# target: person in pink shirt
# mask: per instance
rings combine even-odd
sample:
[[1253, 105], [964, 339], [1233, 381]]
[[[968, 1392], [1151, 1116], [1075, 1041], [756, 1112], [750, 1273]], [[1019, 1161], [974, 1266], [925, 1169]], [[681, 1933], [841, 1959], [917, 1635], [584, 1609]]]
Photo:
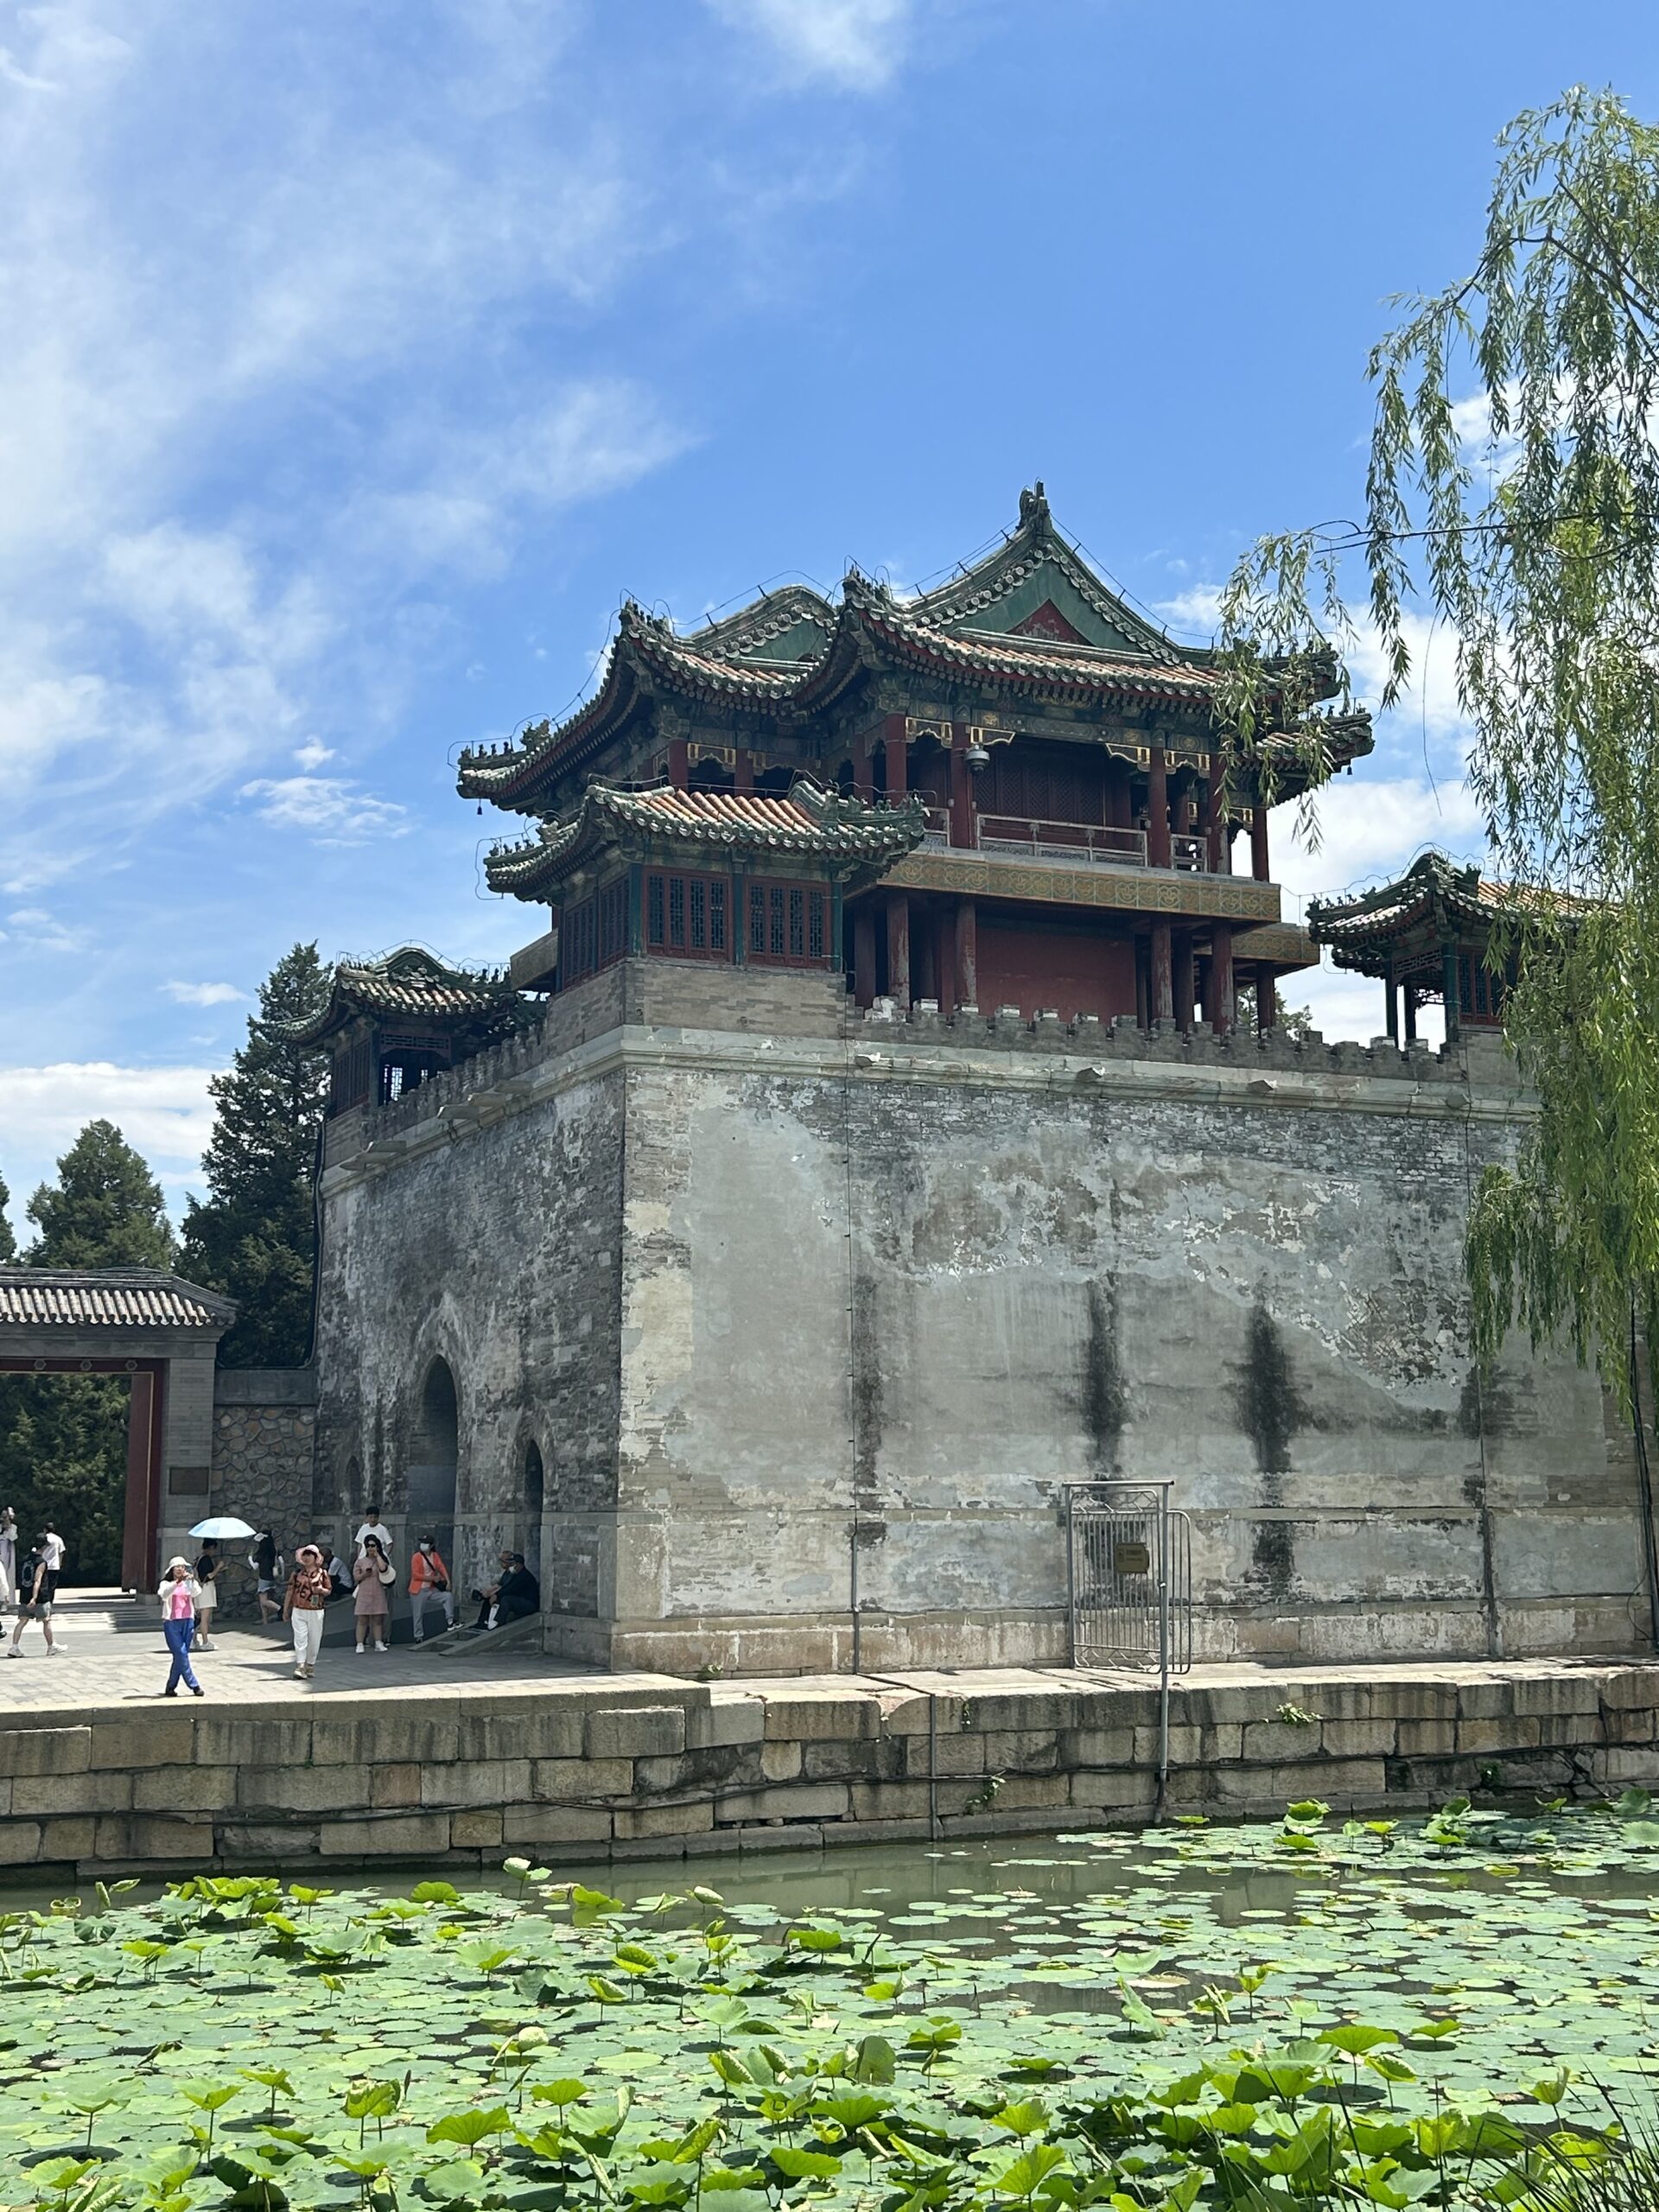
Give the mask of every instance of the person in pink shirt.
[[162, 1610], [164, 1636], [172, 1656], [172, 1669], [162, 1695], [175, 1697], [181, 1679], [196, 1697], [204, 1694], [192, 1669], [190, 1654], [196, 1627], [196, 1601], [200, 1588], [185, 1559], [177, 1555], [170, 1560], [158, 1591]]

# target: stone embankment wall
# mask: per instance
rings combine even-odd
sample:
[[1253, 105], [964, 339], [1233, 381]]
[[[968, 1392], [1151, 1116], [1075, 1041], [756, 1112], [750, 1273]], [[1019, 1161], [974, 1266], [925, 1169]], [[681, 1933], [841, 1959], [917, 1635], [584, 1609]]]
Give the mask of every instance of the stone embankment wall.
[[[277, 1697], [252, 1707], [135, 1713], [130, 1707], [25, 1716], [0, 1733], [0, 1860], [15, 1867], [243, 1866], [391, 1859], [489, 1865], [516, 1853], [561, 1868], [594, 1859], [664, 1857], [1139, 1823], [1154, 1817], [1157, 1797], [1157, 1691], [1078, 1675], [1003, 1674], [695, 1686], [649, 1676], [510, 1690], [487, 1685]], [[1659, 1665], [1554, 1668], [1538, 1662], [1510, 1669], [1393, 1669], [1376, 1679], [1286, 1675], [1179, 1684], [1173, 1695], [1167, 1812], [1278, 1815], [1287, 1801], [1318, 1796], [1338, 1812], [1408, 1810], [1478, 1789], [1588, 1796], [1659, 1781]]]

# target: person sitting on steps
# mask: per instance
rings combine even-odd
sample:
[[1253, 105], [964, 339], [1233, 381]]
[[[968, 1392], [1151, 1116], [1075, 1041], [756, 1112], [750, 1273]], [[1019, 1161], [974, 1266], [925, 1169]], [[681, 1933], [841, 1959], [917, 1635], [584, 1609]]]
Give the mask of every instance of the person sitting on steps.
[[474, 1632], [505, 1625], [512, 1620], [529, 1617], [540, 1611], [539, 1581], [529, 1571], [522, 1553], [502, 1551], [499, 1555], [503, 1572], [498, 1582], [485, 1590], [474, 1590], [472, 1594], [480, 1609]]

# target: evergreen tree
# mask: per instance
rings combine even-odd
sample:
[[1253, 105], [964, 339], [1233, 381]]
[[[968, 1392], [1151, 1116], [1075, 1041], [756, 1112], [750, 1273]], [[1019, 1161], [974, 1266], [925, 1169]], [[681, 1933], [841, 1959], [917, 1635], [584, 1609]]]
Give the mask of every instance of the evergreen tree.
[[58, 1162], [59, 1182], [38, 1187], [26, 1210], [38, 1233], [25, 1255], [28, 1265], [55, 1268], [171, 1268], [175, 1249], [159, 1185], [142, 1156], [126, 1143], [119, 1128], [105, 1119], [89, 1122]]
[[276, 965], [260, 989], [258, 1011], [249, 1020], [247, 1040], [226, 1073], [212, 1079], [216, 1121], [203, 1165], [210, 1197], [187, 1208], [181, 1265], [187, 1276], [238, 1301], [238, 1319], [221, 1344], [221, 1361], [233, 1366], [295, 1364], [305, 1357], [309, 1336], [315, 1246], [313, 1185], [315, 1145], [327, 1091], [327, 1055], [297, 1048], [288, 1028], [315, 1015], [327, 1002], [330, 979], [312, 944], [296, 945]]
[[0, 1265], [15, 1261], [16, 1249], [15, 1236], [6, 1210], [10, 1203], [10, 1191], [3, 1176], [0, 1176]]

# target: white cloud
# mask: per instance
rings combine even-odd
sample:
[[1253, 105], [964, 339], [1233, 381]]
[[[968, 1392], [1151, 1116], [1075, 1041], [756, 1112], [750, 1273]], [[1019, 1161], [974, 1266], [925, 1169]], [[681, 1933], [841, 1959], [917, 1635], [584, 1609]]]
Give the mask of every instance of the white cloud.
[[850, 91], [879, 91], [892, 81], [907, 56], [912, 24], [912, 0], [709, 0], [716, 16], [762, 48], [787, 82], [798, 84], [818, 79]]
[[5, 1135], [0, 1167], [12, 1192], [12, 1213], [20, 1238], [29, 1228], [22, 1209], [35, 1188], [54, 1175], [55, 1161], [92, 1119], [110, 1119], [154, 1167], [165, 1185], [181, 1187], [200, 1180], [200, 1160], [212, 1130], [212, 1105], [207, 1086], [213, 1070], [200, 1066], [139, 1069], [102, 1060], [0, 1068], [0, 1128]]
[[1482, 817], [1466, 784], [1458, 779], [1433, 785], [1421, 779], [1368, 775], [1363, 762], [1352, 775], [1336, 778], [1319, 794], [1318, 816], [1321, 836], [1317, 850], [1306, 850], [1297, 838], [1285, 835], [1294, 819], [1294, 808], [1274, 810], [1274, 827], [1279, 849], [1274, 856], [1275, 878], [1297, 896], [1331, 895], [1395, 873], [1431, 843], [1457, 856], [1479, 856], [1486, 846]]
[[255, 779], [242, 785], [240, 796], [257, 801], [260, 818], [275, 828], [297, 830], [326, 844], [357, 843], [376, 836], [399, 836], [407, 830], [406, 810], [401, 804], [375, 798], [345, 779], [302, 776]]
[[306, 771], [314, 770], [335, 756], [335, 749], [324, 745], [314, 736], [295, 750], [292, 758]]
[[5, 917], [6, 928], [0, 935], [15, 939], [32, 950], [62, 953], [78, 949], [83, 941], [83, 934], [70, 928], [47, 909], [37, 907], [21, 907], [10, 911]]
[[242, 1000], [246, 995], [235, 985], [226, 982], [194, 983], [179, 981], [168, 981], [160, 988], [176, 1002], [200, 1007], [208, 1007]]

